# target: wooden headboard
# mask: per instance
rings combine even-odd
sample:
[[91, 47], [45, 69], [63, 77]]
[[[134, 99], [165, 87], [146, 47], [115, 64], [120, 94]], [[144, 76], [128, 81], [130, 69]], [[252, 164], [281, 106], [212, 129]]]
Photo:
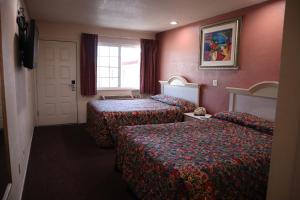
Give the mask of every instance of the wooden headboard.
[[159, 81], [159, 82], [161, 86], [161, 94], [181, 98], [193, 103], [197, 106], [199, 106], [200, 92], [200, 84], [196, 83], [189, 83], [184, 77], [178, 76], [172, 76], [166, 81]]
[[256, 84], [247, 89], [243, 88], [239, 88], [229, 87], [225, 88], [230, 92], [229, 111], [244, 112], [252, 114], [263, 118], [271, 121], [275, 121], [276, 110], [277, 100], [278, 89], [279, 83], [275, 81], [265, 81]]

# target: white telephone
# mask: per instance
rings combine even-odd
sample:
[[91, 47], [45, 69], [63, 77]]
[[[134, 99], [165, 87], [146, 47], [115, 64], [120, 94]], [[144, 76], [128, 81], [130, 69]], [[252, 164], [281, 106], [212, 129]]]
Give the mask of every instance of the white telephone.
[[197, 116], [205, 116], [206, 112], [206, 109], [203, 107], [199, 107], [194, 110], [194, 115]]

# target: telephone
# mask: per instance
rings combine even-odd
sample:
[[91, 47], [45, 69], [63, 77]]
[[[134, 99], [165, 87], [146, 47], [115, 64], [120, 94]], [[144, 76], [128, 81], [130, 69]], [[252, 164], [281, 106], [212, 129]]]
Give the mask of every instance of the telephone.
[[203, 107], [199, 107], [194, 110], [194, 115], [197, 116], [205, 116], [206, 112], [206, 109]]

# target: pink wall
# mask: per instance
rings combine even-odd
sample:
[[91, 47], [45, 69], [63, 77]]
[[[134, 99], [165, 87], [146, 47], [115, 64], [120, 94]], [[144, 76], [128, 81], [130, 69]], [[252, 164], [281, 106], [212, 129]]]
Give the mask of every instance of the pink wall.
[[[160, 46], [159, 55], [158, 80], [165, 80], [172, 75], [182, 75], [190, 81], [202, 84], [201, 91], [200, 105], [206, 107], [209, 113], [214, 113], [228, 109], [228, 100], [229, 96], [225, 89], [226, 86], [241, 87], [248, 87], [260, 81], [273, 80], [277, 81], [279, 78], [279, 71], [281, 54], [282, 36], [284, 15], [285, 1], [272, 1], [243, 9], [197, 22], [186, 26], [157, 34]], [[230, 70], [198, 70], [199, 60], [199, 38], [200, 26], [217, 22], [221, 20], [229, 19], [243, 16], [240, 37], [240, 42], [238, 60], [240, 68], [238, 71]], [[218, 79], [218, 84], [217, 88], [212, 86], [212, 79]]]

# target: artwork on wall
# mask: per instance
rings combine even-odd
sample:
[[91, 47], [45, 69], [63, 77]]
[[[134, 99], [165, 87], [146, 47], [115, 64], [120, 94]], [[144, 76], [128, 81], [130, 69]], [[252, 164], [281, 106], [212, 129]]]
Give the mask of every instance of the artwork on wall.
[[238, 47], [239, 31], [239, 27], [241, 19], [233, 19], [202, 27], [201, 26], [200, 43], [200, 69], [238, 69], [237, 62]]

